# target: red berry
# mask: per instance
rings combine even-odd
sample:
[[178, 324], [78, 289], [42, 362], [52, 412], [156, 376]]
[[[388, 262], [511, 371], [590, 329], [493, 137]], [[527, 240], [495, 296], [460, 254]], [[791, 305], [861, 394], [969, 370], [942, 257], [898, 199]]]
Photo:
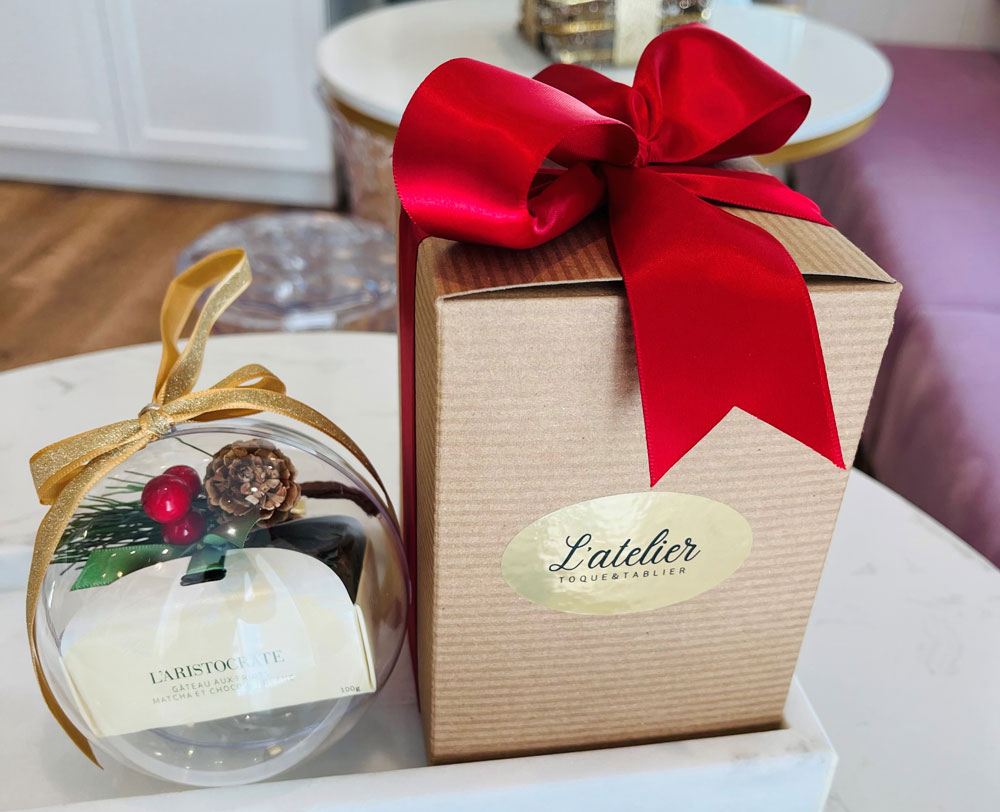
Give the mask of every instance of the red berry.
[[181, 518], [187, 513], [191, 506], [192, 496], [186, 483], [180, 478], [169, 475], [160, 475], [150, 480], [143, 489], [141, 500], [142, 507], [148, 516], [155, 521], [160, 523], [171, 522]]
[[184, 465], [176, 465], [168, 468], [164, 471], [164, 475], [174, 476], [184, 481], [188, 489], [192, 496], [196, 496], [200, 492], [202, 485], [202, 481], [200, 476], [194, 468]]
[[204, 516], [196, 511], [191, 511], [179, 519], [162, 525], [161, 530], [164, 541], [172, 545], [185, 546], [200, 540], [204, 536], [206, 523]]

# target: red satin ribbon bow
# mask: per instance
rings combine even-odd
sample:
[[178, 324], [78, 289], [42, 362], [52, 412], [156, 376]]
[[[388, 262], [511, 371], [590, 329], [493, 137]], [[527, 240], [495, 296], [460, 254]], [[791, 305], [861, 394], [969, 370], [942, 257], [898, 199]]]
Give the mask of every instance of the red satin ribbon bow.
[[724, 159], [770, 153], [784, 144], [805, 118], [811, 101], [804, 92], [727, 37], [698, 24], [663, 32], [645, 49], [631, 88], [580, 66], [552, 65], [531, 79], [468, 59], [455, 59], [435, 69], [417, 90], [403, 115], [394, 146], [394, 172], [402, 206], [399, 274], [402, 363], [404, 470], [407, 474], [406, 514], [413, 516], [413, 290], [417, 244], [426, 235], [513, 248], [531, 248], [562, 234], [606, 201], [611, 237], [630, 305], [643, 407], [651, 485], [737, 406], [844, 467], [814, 314], [803, 277], [784, 247], [766, 231], [713, 205], [721, 204], [777, 213], [827, 225], [817, 206], [770, 175], [710, 167]]

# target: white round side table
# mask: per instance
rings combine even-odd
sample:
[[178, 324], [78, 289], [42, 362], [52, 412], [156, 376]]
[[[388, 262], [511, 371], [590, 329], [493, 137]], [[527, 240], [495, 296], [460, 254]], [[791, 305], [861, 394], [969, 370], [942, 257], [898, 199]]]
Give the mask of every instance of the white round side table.
[[[391, 224], [395, 211], [395, 197], [389, 162], [391, 143], [406, 104], [421, 81], [437, 66], [454, 57], [471, 57], [525, 75], [532, 76], [548, 64], [548, 60], [518, 35], [519, 0], [421, 0], [377, 9], [352, 18], [328, 32], [318, 48], [318, 67], [324, 92], [335, 115], [352, 163], [345, 168], [352, 183], [364, 187], [353, 202], [360, 215]], [[888, 94], [892, 73], [888, 60], [872, 45], [851, 33], [801, 14], [763, 6], [716, 4], [709, 25], [734, 39], [811, 94], [814, 103], [806, 120], [783, 148], [760, 159], [767, 164], [785, 163], [821, 154], [846, 144], [866, 131]], [[602, 72], [621, 82], [632, 83], [633, 68], [602, 68]]]
[[[851, 475], [796, 674], [840, 756], [827, 812], [951, 810], [992, 812], [1000, 795], [1000, 774], [995, 763], [1000, 747], [1000, 644], [1000, 571], [936, 522], [862, 473]], [[29, 455], [49, 442], [120, 419], [147, 401], [160, 349], [151, 343], [60, 360], [0, 373], [0, 418], [7, 428], [0, 482], [5, 508], [0, 529], [0, 641], [6, 660], [0, 682], [0, 714], [8, 734], [0, 739], [0, 809], [95, 802], [84, 809], [106, 808], [100, 801], [138, 795], [157, 796], [114, 804], [113, 809], [173, 809], [176, 787], [112, 769], [97, 771], [75, 749], [48, 714], [33, 679], [23, 627], [24, 583], [31, 540], [44, 510], [36, 503], [26, 463]], [[250, 360], [265, 364], [284, 379], [291, 393], [334, 418], [365, 449], [393, 494], [399, 489], [396, 341], [393, 336], [359, 333], [221, 335], [210, 340], [202, 380], [216, 380]], [[358, 787], [350, 773], [399, 770], [425, 764], [409, 660], [403, 656], [393, 678], [353, 735], [291, 776], [310, 780], [214, 790], [185, 793], [183, 804], [189, 810], [302, 808], [386, 809], [366, 798], [349, 804]], [[454, 781], [454, 809], [464, 808], [458, 770], [443, 768], [440, 781]], [[405, 792], [406, 774], [385, 773], [386, 781], [401, 780]], [[565, 805], [575, 807], [570, 789]]]

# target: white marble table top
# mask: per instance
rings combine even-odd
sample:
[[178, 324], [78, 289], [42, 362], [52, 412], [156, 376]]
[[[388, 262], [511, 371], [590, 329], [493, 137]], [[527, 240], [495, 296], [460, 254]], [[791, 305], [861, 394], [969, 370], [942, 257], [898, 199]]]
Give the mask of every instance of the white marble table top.
[[[470, 57], [526, 75], [533, 75], [549, 63], [514, 31], [519, 15], [519, 0], [426, 0], [381, 8], [352, 18], [332, 30], [321, 42], [318, 53], [318, 69], [330, 95], [362, 113], [387, 124], [397, 125], [412, 93], [431, 70], [452, 57]], [[709, 25], [734, 39], [808, 92], [814, 100], [809, 116], [789, 141], [790, 145], [830, 135], [865, 120], [882, 106], [891, 84], [891, 65], [877, 49], [854, 34], [808, 17], [773, 8], [716, 3]], [[610, 68], [603, 71], [616, 80], [632, 84], [632, 68]]]
[[[1000, 799], [1000, 771], [995, 768], [1000, 745], [1000, 571], [928, 517], [863, 474], [853, 472], [796, 673], [841, 757], [827, 812], [994, 811]], [[36, 504], [27, 468], [29, 454], [51, 441], [128, 416], [147, 402], [158, 361], [158, 346], [146, 345], [64, 359], [0, 374], [0, 450], [6, 463], [0, 470], [0, 608], [18, 618], [0, 617], [0, 644], [19, 652], [24, 648], [18, 601], [14, 592], [25, 576], [28, 547], [43, 509]], [[318, 333], [291, 335], [247, 335], [212, 338], [202, 381], [216, 380], [244, 363], [261, 362], [283, 377], [292, 394], [330, 415], [362, 445], [386, 479], [391, 493], [399, 492], [395, 337], [360, 333]], [[76, 752], [40, 706], [14, 707], [5, 687], [14, 674], [31, 678], [27, 658], [7, 663], [0, 686], [0, 715], [9, 725], [0, 741], [0, 809], [58, 803], [125, 793], [153, 791], [139, 779], [97, 772]], [[362, 746], [338, 751], [337, 757], [357, 760], [359, 770], [420, 764], [422, 748], [400, 744], [394, 753], [380, 753], [378, 764], [365, 763]], [[407, 702], [413, 688], [400, 684], [388, 693]], [[384, 721], [373, 709], [375, 728]]]

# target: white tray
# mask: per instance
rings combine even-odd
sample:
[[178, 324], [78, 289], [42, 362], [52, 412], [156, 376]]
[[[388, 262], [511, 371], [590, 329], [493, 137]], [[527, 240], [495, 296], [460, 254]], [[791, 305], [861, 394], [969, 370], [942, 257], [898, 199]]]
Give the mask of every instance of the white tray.
[[426, 764], [409, 656], [402, 656], [393, 676], [356, 728], [343, 741], [278, 780], [247, 787], [189, 790], [140, 776], [113, 764], [101, 772], [79, 754], [46, 711], [33, 679], [22, 621], [28, 548], [0, 547], [0, 649], [3, 653], [2, 716], [5, 735], [0, 743], [0, 809], [151, 810], [197, 812], [295, 810], [379, 811], [529, 810], [643, 810], [682, 809], [686, 812], [807, 812], [823, 810], [837, 758], [799, 683], [794, 680], [785, 710], [785, 728], [773, 731], [648, 745], [431, 767]]

